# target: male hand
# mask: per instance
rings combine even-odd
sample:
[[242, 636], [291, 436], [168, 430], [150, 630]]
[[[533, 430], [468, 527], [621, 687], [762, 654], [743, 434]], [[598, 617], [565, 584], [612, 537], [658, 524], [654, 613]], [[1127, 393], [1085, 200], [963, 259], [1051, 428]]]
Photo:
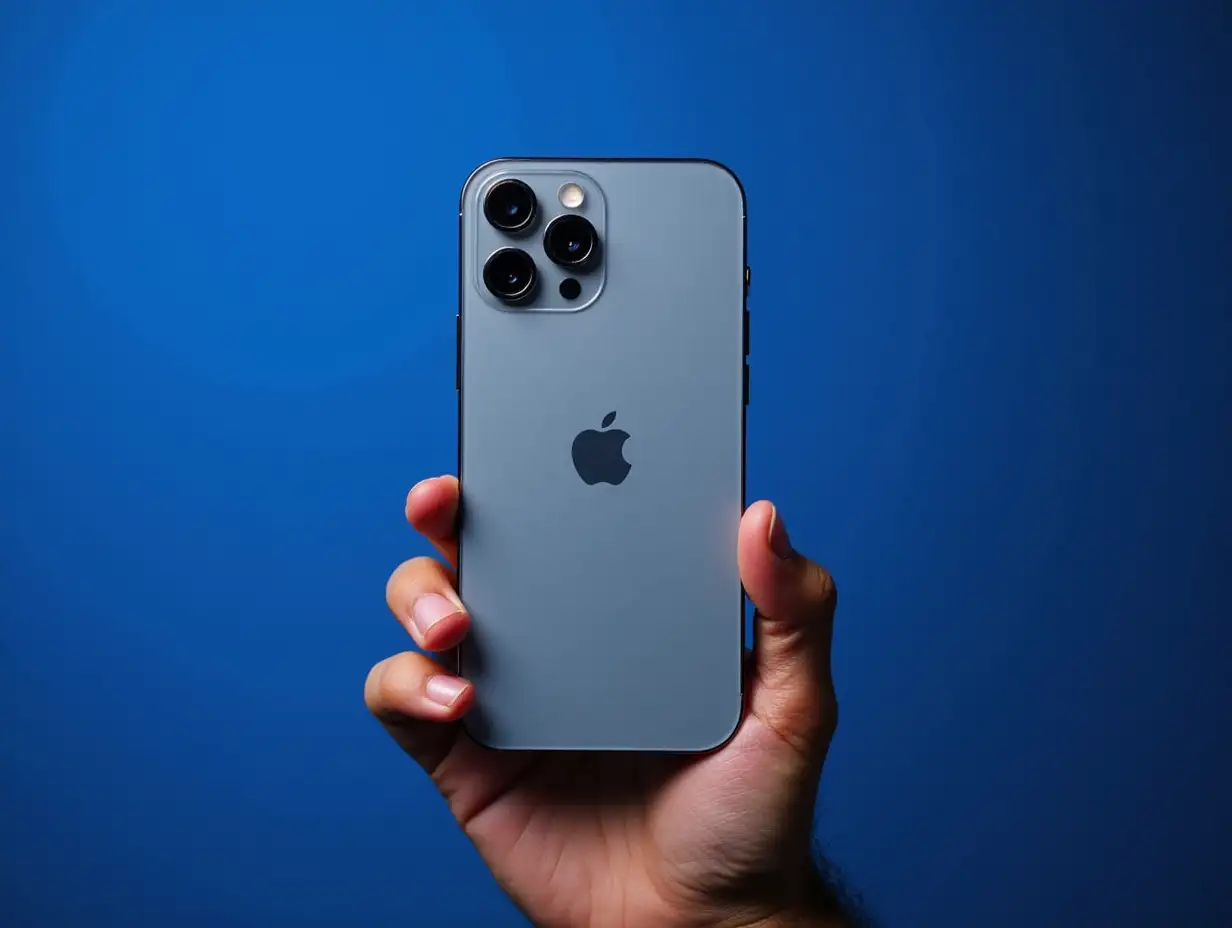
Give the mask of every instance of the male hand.
[[[536, 925], [549, 928], [689, 928], [851, 925], [851, 921], [818, 870], [811, 843], [815, 794], [838, 715], [829, 662], [836, 591], [826, 571], [793, 550], [775, 506], [763, 501], [748, 507], [740, 525], [738, 555], [742, 583], [757, 608], [757, 646], [749, 668], [746, 714], [732, 740], [712, 754], [684, 758], [659, 755], [492, 751], [467, 738], [458, 722], [474, 701], [473, 685], [453, 674], [452, 665], [409, 650], [388, 658], [371, 669], [365, 688], [367, 705], [398, 743], [427, 771], [501, 886]], [[387, 585], [387, 603], [421, 650], [443, 655], [466, 637], [471, 621], [454, 588], [459, 485], [453, 476], [421, 481], [409, 494], [405, 512], [410, 523], [433, 543], [447, 564], [424, 556], [396, 568]]]

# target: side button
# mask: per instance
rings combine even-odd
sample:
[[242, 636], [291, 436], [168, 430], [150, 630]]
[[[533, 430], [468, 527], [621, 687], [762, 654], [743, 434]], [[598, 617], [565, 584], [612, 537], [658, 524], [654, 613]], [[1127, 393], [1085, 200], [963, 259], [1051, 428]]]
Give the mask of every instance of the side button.
[[743, 382], [744, 404], [745, 406], [749, 405], [750, 397], [750, 370], [746, 361], [743, 368]]
[[461, 351], [461, 339], [462, 335], [461, 320], [460, 314], [456, 314], [455, 338], [455, 390], [460, 391]]
[[746, 357], [750, 354], [750, 317], [748, 309], [746, 307], [743, 314], [743, 350]]

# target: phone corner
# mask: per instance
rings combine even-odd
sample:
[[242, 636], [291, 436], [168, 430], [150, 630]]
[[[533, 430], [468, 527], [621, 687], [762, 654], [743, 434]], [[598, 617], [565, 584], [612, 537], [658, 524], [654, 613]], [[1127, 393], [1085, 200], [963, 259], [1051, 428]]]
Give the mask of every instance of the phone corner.
[[473, 168], [462, 185], [459, 192], [459, 215], [464, 211], [466, 199], [468, 194], [479, 180], [496, 168], [514, 159], [507, 157], [500, 157], [487, 160]]
[[742, 215], [747, 215], [747, 197], [744, 185], [737, 173], [728, 165], [715, 159], [704, 158], [698, 159], [698, 163], [705, 165], [719, 172], [727, 177], [733, 185], [738, 195]]
[[463, 716], [459, 722], [459, 726], [462, 733], [478, 746], [484, 749], [494, 751], [504, 751], [510, 749], [505, 745], [495, 743], [489, 736], [489, 732], [481, 731], [479, 726], [474, 725], [475, 719], [473, 713]]
[[732, 716], [719, 727], [715, 733], [701, 740], [695, 745], [682, 749], [680, 753], [701, 756], [718, 752], [727, 747], [737, 735], [744, 720], [746, 709], [746, 695], [742, 686], [736, 710]]

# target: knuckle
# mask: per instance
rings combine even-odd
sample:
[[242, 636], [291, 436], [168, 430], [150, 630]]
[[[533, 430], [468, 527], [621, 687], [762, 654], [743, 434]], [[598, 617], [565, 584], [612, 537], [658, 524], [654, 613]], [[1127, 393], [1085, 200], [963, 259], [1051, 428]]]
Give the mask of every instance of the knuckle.
[[433, 558], [426, 556], [420, 556], [403, 562], [391, 573], [386, 585], [386, 599], [391, 603], [398, 599], [399, 591], [406, 592], [418, 585], [422, 585], [427, 579], [441, 577], [443, 566]]
[[809, 577], [808, 587], [810, 594], [810, 598], [818, 608], [831, 613], [837, 605], [837, 589], [833, 577], [823, 566], [809, 561]]
[[375, 713], [407, 705], [413, 693], [417, 679], [414, 662], [416, 655], [405, 652], [386, 659], [375, 666], [370, 672], [366, 692], [369, 709]]
[[387, 666], [377, 685], [377, 693], [383, 706], [406, 706], [414, 687], [414, 677], [413, 668], [404, 653], [387, 661]]
[[827, 743], [833, 739], [838, 729], [840, 717], [839, 710], [839, 704], [837, 698], [831, 693], [828, 699], [824, 701], [822, 731]]
[[379, 703], [385, 707], [397, 706], [401, 703], [404, 691], [399, 674], [393, 673], [388, 669], [380, 676], [377, 689]]
[[407, 493], [404, 504], [404, 513], [408, 522], [411, 521], [412, 513], [412, 498], [416, 489], [422, 484], [415, 484]]
[[440, 568], [440, 563], [430, 556], [423, 555], [404, 561], [399, 568], [406, 576], [417, 577], [438, 572]]
[[384, 660], [374, 665], [369, 671], [364, 684], [364, 696], [365, 704], [369, 711], [375, 714], [379, 711], [381, 707], [379, 702], [381, 681], [389, 660]]
[[820, 749], [824, 751], [834, 738], [838, 722], [838, 707], [832, 691], [823, 687], [821, 691], [812, 693], [810, 697], [801, 699], [792, 706], [793, 716], [803, 744], [807, 747], [807, 753]]
[[405, 574], [404, 569], [405, 563], [399, 565], [390, 575], [387, 581], [385, 590], [387, 603], [392, 606], [395, 602], [397, 589], [398, 589]]

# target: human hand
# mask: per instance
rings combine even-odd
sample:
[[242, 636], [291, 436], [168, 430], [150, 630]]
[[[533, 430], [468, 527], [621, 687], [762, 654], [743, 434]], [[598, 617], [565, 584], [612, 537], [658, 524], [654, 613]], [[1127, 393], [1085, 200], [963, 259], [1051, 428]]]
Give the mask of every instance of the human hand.
[[454, 675], [451, 651], [465, 638], [471, 621], [454, 588], [459, 484], [452, 476], [420, 482], [407, 497], [406, 516], [451, 565], [424, 556], [400, 564], [387, 583], [387, 604], [422, 650], [447, 655], [443, 663], [409, 650], [373, 666], [364, 688], [367, 705], [401, 747], [427, 771], [501, 886], [536, 925], [548, 928], [691, 928], [847, 925], [851, 923], [813, 858], [811, 841], [816, 788], [838, 717], [830, 669], [830, 642], [837, 594], [826, 571], [794, 551], [772, 504], [762, 501], [749, 506], [740, 525], [738, 555], [742, 583], [757, 609], [756, 649], [748, 668], [745, 715], [734, 737], [714, 753], [685, 757], [644, 754], [492, 751], [468, 739], [458, 722], [474, 701], [473, 685]]

